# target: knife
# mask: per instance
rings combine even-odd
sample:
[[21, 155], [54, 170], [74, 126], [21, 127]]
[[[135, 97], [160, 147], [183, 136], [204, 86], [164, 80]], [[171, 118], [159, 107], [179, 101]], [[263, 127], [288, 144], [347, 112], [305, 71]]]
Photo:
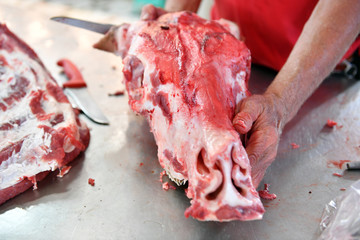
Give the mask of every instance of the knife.
[[358, 161], [356, 162], [352, 162], [346, 163], [346, 168], [349, 170], [360, 170], [360, 162]]
[[97, 105], [89, 93], [86, 87], [86, 83], [83, 78], [80, 72], [74, 64], [70, 60], [66, 59], [62, 59], [57, 62], [59, 66], [63, 67], [65, 73], [69, 80], [70, 81], [63, 82], [62, 87], [63, 85], [65, 95], [69, 98], [70, 103], [75, 107], [79, 108], [89, 119], [97, 123], [107, 125], [109, 124], [109, 121]]
[[54, 17], [50, 18], [50, 19], [58, 22], [67, 24], [73, 26], [89, 30], [95, 32], [103, 34], [106, 34], [110, 29], [110, 28], [115, 25], [109, 24], [102, 24], [94, 22], [77, 19], [63, 16], [56, 16], [58, 17]]

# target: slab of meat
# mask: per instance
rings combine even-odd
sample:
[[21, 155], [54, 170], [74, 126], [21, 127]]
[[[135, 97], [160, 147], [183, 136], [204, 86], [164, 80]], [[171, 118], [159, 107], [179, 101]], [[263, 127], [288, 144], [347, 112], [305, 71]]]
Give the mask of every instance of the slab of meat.
[[236, 104], [249, 94], [247, 84], [250, 72], [250, 54], [244, 43], [235, 38], [228, 23], [203, 20], [191, 12], [167, 13], [154, 21], [141, 21], [131, 24], [124, 24], [112, 29], [95, 47], [120, 54], [123, 58], [124, 67], [123, 69], [130, 107], [136, 112], [146, 116], [158, 146], [158, 157], [161, 165], [175, 182], [182, 184], [188, 181], [187, 196], [192, 199], [190, 206], [184, 214], [200, 220], [213, 220], [220, 221], [261, 219], [265, 210], [252, 183], [250, 173], [251, 169], [248, 158], [240, 139], [232, 124]]
[[80, 121], [63, 92], [47, 70], [34, 51], [15, 35], [4, 25], [0, 23], [0, 204], [32, 187], [36, 188], [36, 182], [43, 179], [49, 172], [57, 169], [66, 168], [66, 164], [73, 160], [77, 155], [87, 147], [90, 138], [89, 131], [86, 125]]

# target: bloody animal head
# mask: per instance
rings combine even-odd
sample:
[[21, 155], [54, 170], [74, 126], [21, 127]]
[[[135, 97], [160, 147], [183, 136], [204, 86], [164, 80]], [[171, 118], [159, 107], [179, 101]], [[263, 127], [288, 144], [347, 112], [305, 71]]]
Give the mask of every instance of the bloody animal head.
[[239, 135], [233, 127], [232, 122], [235, 112], [235, 107], [244, 97], [248, 96], [247, 83], [250, 72], [250, 53], [245, 44], [234, 37], [229, 31], [231, 24], [205, 20], [192, 13], [182, 12], [163, 15], [155, 21], [140, 21], [130, 25], [125, 24], [115, 28], [96, 45], [99, 49], [114, 43], [109, 49], [116, 49], [115, 52], [123, 57], [124, 68], [123, 69], [130, 107], [136, 112], [146, 116], [158, 146], [158, 157], [161, 165], [177, 184], [188, 182], [187, 196], [192, 199], [190, 206], [184, 214], [200, 220], [216, 220], [220, 221], [261, 219], [264, 210], [258, 195], [252, 184], [250, 173], [251, 169], [247, 155], [242, 145]]

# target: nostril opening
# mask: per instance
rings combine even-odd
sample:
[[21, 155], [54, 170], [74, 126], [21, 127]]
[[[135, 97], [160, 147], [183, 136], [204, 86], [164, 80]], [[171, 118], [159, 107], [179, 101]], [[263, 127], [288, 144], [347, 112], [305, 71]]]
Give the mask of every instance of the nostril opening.
[[240, 171], [245, 177], [247, 174], [247, 169], [245, 168], [243, 168], [239, 166]]
[[206, 199], [209, 200], [215, 200], [221, 191], [223, 187], [223, 181], [220, 186], [213, 192], [206, 195]]
[[197, 165], [196, 165], [198, 173], [202, 175], [205, 175], [210, 173], [210, 172], [206, 165], [205, 164], [204, 159], [205, 153], [206, 153], [204, 149], [203, 149], [199, 152], [197, 160]]
[[[222, 190], [223, 188], [224, 181], [221, 181], [221, 183], [219, 187], [213, 192], [206, 195], [206, 199], [209, 200], [215, 200], [218, 196]], [[221, 170], [216, 164], [214, 167], [214, 170]]]
[[233, 185], [235, 188], [239, 193], [241, 195], [244, 197], [246, 197], [246, 190], [244, 188], [240, 187], [239, 187], [235, 184], [233, 180], [232, 181]]

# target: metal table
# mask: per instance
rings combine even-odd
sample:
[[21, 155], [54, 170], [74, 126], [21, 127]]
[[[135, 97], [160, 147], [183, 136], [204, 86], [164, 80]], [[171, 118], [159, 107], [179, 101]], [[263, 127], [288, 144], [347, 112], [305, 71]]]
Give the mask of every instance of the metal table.
[[[100, 35], [62, 25], [48, 20], [53, 15], [68, 15], [98, 21], [117, 23], [129, 20], [94, 12], [76, 11], [56, 5], [48, 5], [41, 3], [30, 9], [26, 5], [16, 6], [0, 1], [0, 20], [5, 21], [12, 30], [34, 48], [55, 78], [61, 70], [55, 65], [58, 59], [67, 57], [78, 65], [87, 81], [89, 90], [111, 122], [109, 126], [98, 125], [83, 117], [91, 129], [91, 141], [88, 149], [73, 162], [71, 171], [62, 178], [57, 178], [55, 172], [38, 184], [38, 191], [29, 190], [0, 206], [0, 239], [22, 239], [26, 237], [32, 239], [316, 239], [319, 234], [318, 226], [324, 205], [342, 192], [339, 188], [346, 188], [360, 177], [360, 172], [344, 172], [342, 178], [331, 175], [335, 172], [342, 173], [340, 169], [327, 167], [328, 160], [360, 160], [360, 82], [333, 76], [327, 79], [303, 106], [293, 121], [286, 126], [281, 139], [276, 160], [268, 170], [263, 182], [271, 184], [270, 191], [276, 193], [278, 198], [272, 201], [264, 201], [266, 212], [262, 221], [221, 223], [217, 222], [203, 222], [184, 218], [184, 211], [190, 204], [181, 187], [174, 190], [164, 191], [159, 180], [159, 175], [162, 170], [157, 162], [157, 148], [148, 126], [144, 119], [132, 113], [127, 104], [127, 96], [109, 97], [108, 94], [125, 88], [121, 82], [121, 59], [110, 54], [91, 49], [92, 44], [99, 39]], [[254, 65], [250, 82], [250, 90], [254, 93], [261, 93], [269, 84], [276, 73]], [[333, 119], [344, 127], [332, 129], [325, 127], [327, 119]], [[88, 178], [95, 178], [95, 187], [88, 185]], [[293, 142], [299, 145], [298, 149], [291, 148]]]

